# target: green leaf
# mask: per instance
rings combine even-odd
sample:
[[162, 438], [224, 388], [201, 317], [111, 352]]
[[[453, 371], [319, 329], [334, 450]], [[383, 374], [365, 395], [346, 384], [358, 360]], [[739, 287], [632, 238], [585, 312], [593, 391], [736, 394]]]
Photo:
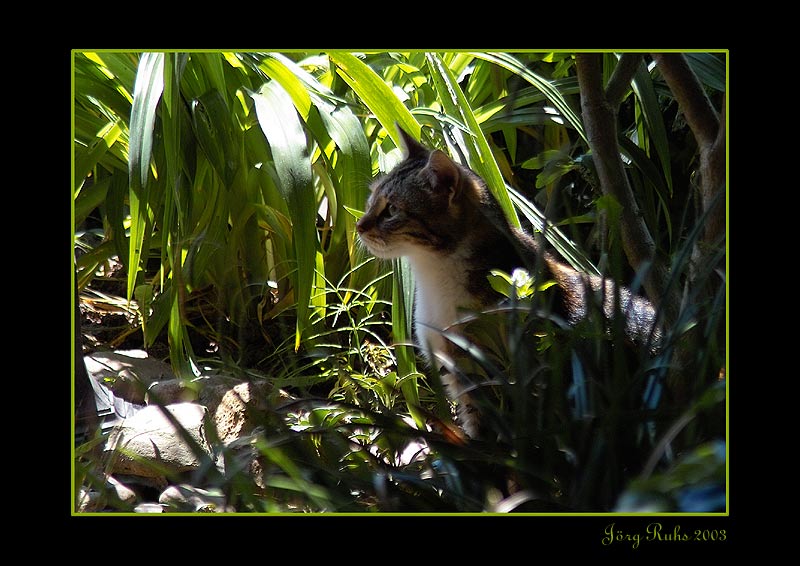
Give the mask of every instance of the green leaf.
[[[500, 120], [507, 120], [511, 123], [517, 119], [517, 113], [533, 112], [540, 115], [545, 111], [540, 108], [525, 108], [534, 105], [540, 104], [548, 100], [547, 96], [534, 86], [528, 86], [514, 91], [513, 95], [505, 96], [498, 99], [489, 101], [474, 110], [476, 118], [484, 127], [486, 122], [496, 117]], [[563, 96], [579, 94], [579, 87], [576, 77], [568, 77], [562, 79], [552, 80], [549, 84]], [[543, 119], [536, 116], [527, 120], [529, 122], [544, 123]], [[550, 112], [546, 114], [547, 122], [553, 123], [554, 114]]]
[[104, 202], [111, 181], [111, 177], [106, 177], [101, 180], [91, 184], [82, 188], [75, 199], [74, 206], [74, 224], [77, 228], [95, 208]]
[[501, 270], [491, 270], [488, 279], [491, 287], [496, 291], [506, 297], [512, 297], [514, 292], [514, 285], [511, 276], [507, 273]]
[[227, 84], [224, 73], [224, 56], [219, 52], [201, 53], [196, 52], [192, 54], [192, 58], [200, 64], [209, 83], [209, 89], [218, 92], [221, 96], [222, 100], [226, 106], [229, 102], [227, 90]]
[[291, 60], [279, 53], [270, 53], [259, 64], [259, 68], [269, 77], [279, 82], [290, 96], [297, 110], [304, 121], [308, 121], [311, 105], [311, 98], [307, 88], [301, 80], [299, 75], [305, 75], [305, 72]]
[[[105, 53], [100, 60], [96, 53], [76, 53], [74, 60], [75, 75], [74, 82], [74, 89], [76, 100], [88, 106], [94, 106], [107, 111], [122, 119], [126, 124], [130, 122], [132, 92], [136, 73], [137, 56], [133, 54], [120, 54], [119, 58], [113, 57], [117, 54]], [[121, 61], [122, 65], [115, 65], [116, 61]], [[125, 70], [119, 71], [124, 65]]]
[[403, 344], [411, 342], [412, 333], [411, 324], [411, 316], [414, 292], [413, 276], [409, 265], [406, 259], [393, 260], [394, 272], [392, 295], [392, 325], [399, 374], [402, 376], [401, 389], [412, 417], [419, 429], [424, 430], [425, 422], [424, 414], [420, 410], [419, 394], [417, 378], [416, 357], [415, 348]]
[[578, 133], [583, 140], [588, 141], [580, 118], [573, 110], [560, 91], [555, 87], [553, 82], [546, 80], [530, 70], [520, 61], [508, 53], [501, 53], [493, 52], [489, 53], [475, 52], [473, 56], [490, 61], [515, 73], [538, 89], [556, 108], [564, 118]]
[[685, 55], [690, 66], [702, 83], [712, 88], [721, 92], [726, 92], [727, 73], [725, 56], [720, 54], [708, 53], [690, 52]]
[[403, 104], [392, 90], [376, 72], [351, 53], [341, 52], [327, 52], [328, 57], [338, 66], [338, 73], [375, 115], [378, 121], [382, 124], [398, 147], [402, 144], [394, 124], [397, 123], [404, 130], [419, 140], [421, 132], [421, 127], [412, 114]]
[[599, 275], [599, 271], [583, 251], [563, 233], [560, 229], [549, 222], [541, 211], [533, 203], [514, 188], [506, 186], [515, 205], [531, 223], [534, 229], [542, 232], [544, 236], [563, 257], [575, 268], [582, 271]]
[[661, 207], [664, 213], [664, 220], [668, 234], [671, 240], [672, 234], [672, 225], [667, 202], [668, 196], [664, 178], [659, 172], [657, 167], [641, 148], [632, 141], [623, 135], [619, 137], [620, 150], [653, 186]]
[[641, 63], [634, 76], [632, 86], [646, 123], [649, 137], [652, 141], [661, 164], [666, 184], [671, 195], [673, 189], [669, 143], [665, 125], [663, 119], [663, 114], [656, 95], [651, 78], [644, 63]]
[[239, 166], [238, 143], [235, 139], [232, 129], [231, 114], [222, 94], [216, 90], [211, 90], [192, 101], [191, 106], [193, 127], [200, 147], [206, 155], [220, 178], [228, 185], [232, 185], [234, 176]]
[[[295, 87], [301, 94], [292, 97], [298, 110], [314, 133], [319, 143], [322, 143], [326, 134], [334, 142], [338, 151], [338, 158], [333, 166], [337, 175], [332, 177], [336, 190], [337, 207], [362, 207], [368, 195], [368, 181], [371, 170], [371, 162], [369, 146], [362, 123], [349, 106], [335, 96], [333, 92], [319, 82], [311, 75], [284, 57], [278, 59], [297, 77]], [[351, 221], [347, 215], [342, 215], [345, 221], [336, 224], [337, 236], [343, 233], [348, 236], [348, 246], [352, 249], [355, 221]], [[324, 131], [316, 127], [317, 122], [311, 120], [310, 109], [304, 106], [310, 104], [317, 108]], [[288, 90], [287, 83], [291, 86], [294, 80], [280, 83]]]
[[554, 150], [546, 150], [535, 156], [530, 158], [522, 163], [521, 167], [525, 169], [542, 169], [551, 161], [555, 160], [564, 161], [569, 159], [569, 155], [560, 150]]
[[109, 73], [115, 80], [119, 81], [120, 85], [126, 94], [133, 91], [137, 70], [137, 61], [138, 57], [135, 53], [115, 52], [84, 52], [82, 55], [97, 65], [97, 69], [104, 69], [104, 78], [108, 78]]
[[279, 180], [279, 189], [288, 206], [293, 224], [293, 245], [297, 267], [296, 276], [297, 324], [295, 338], [295, 351], [299, 348], [302, 334], [309, 324], [309, 304], [313, 289], [317, 249], [316, 224], [316, 203], [306, 137], [293, 102], [286, 90], [276, 81], [270, 81], [257, 93], [252, 93], [259, 124], [271, 148], [274, 166]]
[[145, 53], [141, 57], [137, 71], [131, 115], [129, 142], [129, 167], [131, 227], [130, 231], [127, 298], [131, 299], [139, 270], [142, 252], [149, 240], [147, 232], [149, 202], [148, 179], [153, 143], [156, 112], [164, 85], [164, 53]]
[[115, 144], [122, 134], [122, 123], [118, 120], [109, 123], [98, 133], [96, 138], [91, 145], [79, 152], [77, 152], [75, 166], [75, 186], [78, 187], [109, 149]]
[[153, 132], [158, 104], [164, 88], [164, 53], [143, 53], [138, 69], [134, 92], [134, 98], [131, 112], [129, 160], [129, 166], [132, 185], [137, 188], [146, 186], [147, 182], [153, 143]]

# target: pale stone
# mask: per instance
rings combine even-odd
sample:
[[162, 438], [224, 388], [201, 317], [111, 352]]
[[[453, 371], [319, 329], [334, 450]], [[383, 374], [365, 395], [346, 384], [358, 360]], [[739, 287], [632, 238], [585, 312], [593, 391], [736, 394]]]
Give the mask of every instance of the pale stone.
[[163, 513], [164, 509], [162, 505], [154, 503], [141, 503], [134, 508], [134, 512], [139, 513]]
[[155, 381], [173, 378], [174, 376], [170, 365], [162, 361], [150, 358], [144, 350], [121, 350], [117, 351], [95, 352], [83, 357], [87, 371], [92, 378], [108, 387], [116, 396], [132, 403], [140, 404], [144, 402], [145, 392], [150, 384]]
[[159, 404], [163, 405], [168, 404], [196, 401], [198, 396], [197, 387], [193, 387], [188, 383], [183, 380], [177, 379], [171, 379], [167, 380], [154, 382], [148, 387], [145, 397], [146, 404]]
[[106, 499], [100, 492], [92, 490], [88, 490], [82, 487], [80, 489], [78, 500], [78, 511], [84, 513], [97, 511], [105, 506]]
[[248, 410], [262, 412], [267, 410], [265, 386], [246, 382], [237, 385], [225, 392], [214, 411], [214, 420], [219, 438], [223, 443], [227, 444], [251, 432], [257, 424], [253, 422], [252, 415]]
[[112, 476], [108, 476], [106, 480], [107, 487], [109, 487], [120, 501], [127, 504], [133, 504], [136, 500], [137, 497], [134, 491]]
[[194, 450], [184, 439], [180, 431], [176, 428], [163, 412], [167, 410], [207, 456], [211, 456], [212, 451], [206, 440], [204, 419], [206, 412], [205, 407], [191, 403], [170, 404], [163, 408], [154, 405], [146, 407], [131, 417], [124, 420], [114, 428], [107, 441], [104, 450], [111, 455], [112, 472], [149, 477], [158, 477], [173, 472], [183, 472], [199, 468], [203, 462], [203, 454], [196, 454]]
[[202, 512], [222, 512], [226, 511], [226, 503], [224, 495], [218, 490], [211, 491], [186, 485], [172, 485], [162, 492], [159, 498], [159, 503], [166, 507], [165, 511]]

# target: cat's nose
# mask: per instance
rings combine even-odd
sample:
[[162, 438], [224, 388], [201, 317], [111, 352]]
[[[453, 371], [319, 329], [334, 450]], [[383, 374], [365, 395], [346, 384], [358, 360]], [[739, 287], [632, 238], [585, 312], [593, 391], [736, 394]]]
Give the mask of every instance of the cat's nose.
[[365, 221], [365, 217], [363, 217], [357, 221], [356, 225], [356, 229], [358, 233], [362, 233], [368, 230], [369, 228], [368, 223], [369, 222]]

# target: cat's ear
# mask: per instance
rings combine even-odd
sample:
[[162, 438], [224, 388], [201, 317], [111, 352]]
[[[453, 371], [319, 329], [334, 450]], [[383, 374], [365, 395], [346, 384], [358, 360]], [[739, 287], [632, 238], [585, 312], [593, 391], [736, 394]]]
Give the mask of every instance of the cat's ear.
[[424, 170], [433, 189], [440, 192], [449, 192], [450, 204], [457, 193], [460, 182], [460, 172], [457, 164], [448, 156], [443, 152], [439, 150], [435, 150], [430, 153], [428, 162]]
[[395, 127], [400, 135], [401, 149], [405, 156], [411, 158], [423, 156], [427, 156], [430, 150], [412, 137], [412, 136], [400, 127], [399, 124], [395, 123]]

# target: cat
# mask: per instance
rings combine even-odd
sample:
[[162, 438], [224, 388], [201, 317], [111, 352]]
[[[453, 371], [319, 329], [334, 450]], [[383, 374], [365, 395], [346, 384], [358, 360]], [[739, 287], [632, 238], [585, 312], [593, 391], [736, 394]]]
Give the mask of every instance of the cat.
[[[518, 267], [537, 269], [537, 276], [555, 280], [558, 297], [554, 309], [572, 324], [589, 315], [591, 292], [600, 294], [605, 316], [610, 319], [616, 311], [624, 313], [626, 334], [633, 342], [658, 341], [661, 332], [655, 325], [656, 311], [650, 302], [607, 279], [582, 273], [560, 261], [529, 234], [511, 225], [483, 179], [470, 169], [457, 163], [441, 150], [428, 148], [398, 127], [404, 158], [392, 171], [372, 181], [365, 212], [356, 225], [360, 240], [375, 257], [386, 259], [407, 257], [415, 280], [414, 321], [415, 339], [428, 363], [436, 364], [437, 356], [454, 354], [455, 346], [440, 332], [457, 322], [463, 310], [477, 311], [496, 304], [501, 297], [488, 282], [490, 270], [499, 269], [509, 273]], [[444, 373], [442, 378], [448, 398], [458, 402], [458, 422], [467, 436], [474, 438], [478, 433], [479, 417], [469, 395], [463, 393], [455, 375]], [[614, 299], [617, 289], [619, 294], [619, 310], [615, 309]]]

